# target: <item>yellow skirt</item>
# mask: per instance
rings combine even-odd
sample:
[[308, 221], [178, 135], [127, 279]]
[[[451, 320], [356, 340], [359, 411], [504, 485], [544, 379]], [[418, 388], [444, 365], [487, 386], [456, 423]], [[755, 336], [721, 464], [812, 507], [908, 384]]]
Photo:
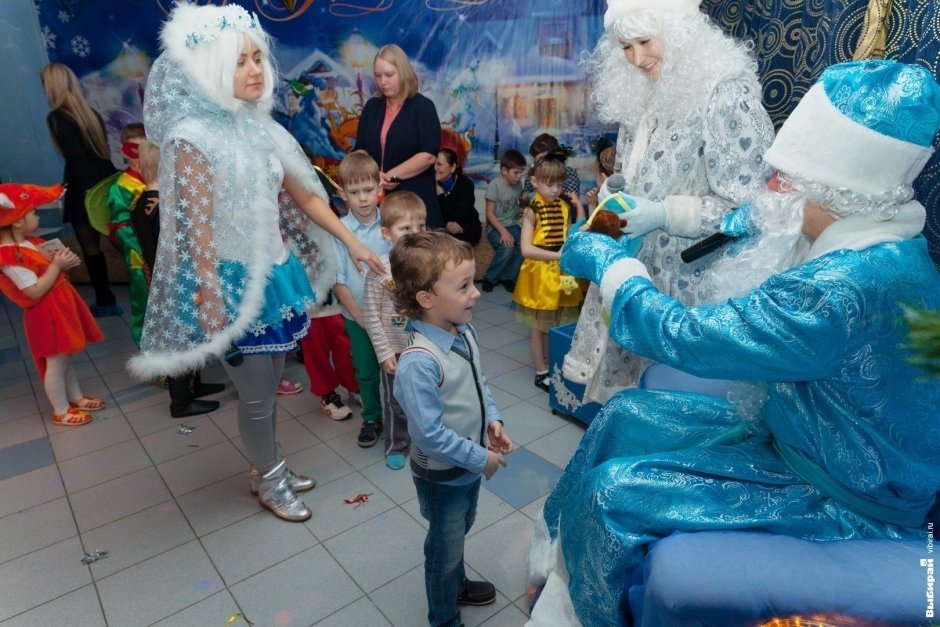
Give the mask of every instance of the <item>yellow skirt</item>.
[[562, 276], [558, 261], [550, 261], [526, 259], [522, 264], [516, 283], [513, 299], [518, 321], [531, 327], [546, 332], [551, 328], [577, 319], [579, 306], [583, 296], [580, 286], [569, 281], [570, 292], [562, 289]]

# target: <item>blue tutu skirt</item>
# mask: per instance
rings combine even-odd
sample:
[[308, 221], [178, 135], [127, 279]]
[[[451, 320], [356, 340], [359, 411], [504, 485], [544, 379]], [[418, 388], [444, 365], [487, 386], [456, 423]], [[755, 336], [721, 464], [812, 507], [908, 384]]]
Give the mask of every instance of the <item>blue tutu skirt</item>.
[[[304, 268], [292, 252], [286, 262], [275, 267], [265, 286], [265, 298], [260, 315], [242, 338], [234, 343], [244, 354], [270, 354], [290, 351], [296, 348], [299, 340], [306, 336], [310, 325], [306, 309], [315, 303], [315, 294], [310, 285]], [[219, 267], [224, 281], [242, 285], [246, 268], [241, 264], [236, 262], [222, 262]]]

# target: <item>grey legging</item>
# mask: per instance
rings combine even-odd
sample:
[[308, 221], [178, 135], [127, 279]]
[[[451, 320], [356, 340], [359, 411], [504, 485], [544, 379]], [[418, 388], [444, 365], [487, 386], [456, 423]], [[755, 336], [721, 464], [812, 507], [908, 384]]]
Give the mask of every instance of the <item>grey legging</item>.
[[279, 454], [277, 448], [275, 431], [276, 415], [276, 393], [285, 362], [285, 352], [271, 355], [264, 354], [246, 355], [242, 364], [236, 367], [223, 361], [223, 366], [233, 382], [239, 396], [238, 417], [239, 432], [253, 465], [263, 474], [279, 463]]

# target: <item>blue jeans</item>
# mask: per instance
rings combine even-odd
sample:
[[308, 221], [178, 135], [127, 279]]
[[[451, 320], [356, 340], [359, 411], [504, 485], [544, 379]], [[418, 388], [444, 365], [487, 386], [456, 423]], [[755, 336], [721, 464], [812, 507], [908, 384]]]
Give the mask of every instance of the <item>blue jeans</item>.
[[465, 582], [464, 555], [464, 540], [475, 519], [481, 479], [462, 486], [446, 485], [413, 477], [417, 492], [421, 515], [430, 523], [424, 546], [426, 593], [429, 607], [428, 620], [432, 627], [448, 627], [461, 625], [460, 613], [456, 602]]
[[504, 227], [513, 237], [516, 244], [512, 247], [508, 247], [502, 244], [499, 232], [495, 229], [488, 226], [486, 230], [486, 236], [495, 252], [494, 256], [482, 280], [495, 284], [499, 282], [501, 273], [503, 280], [516, 281], [523, 260], [520, 249], [521, 226], [517, 224]]

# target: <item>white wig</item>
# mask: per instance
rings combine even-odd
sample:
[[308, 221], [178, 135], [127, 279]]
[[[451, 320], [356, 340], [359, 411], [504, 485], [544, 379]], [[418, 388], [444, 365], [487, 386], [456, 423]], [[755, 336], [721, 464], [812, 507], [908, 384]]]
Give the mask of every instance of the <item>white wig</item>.
[[[757, 79], [757, 65], [750, 51], [751, 45], [740, 42], [724, 34], [702, 13], [676, 13], [648, 10], [634, 10], [612, 21], [595, 48], [582, 62], [591, 76], [594, 87], [592, 97], [600, 120], [634, 128], [645, 111], [655, 110], [662, 120], [680, 120], [697, 111], [702, 111], [719, 83], [730, 78], [740, 78], [750, 81], [758, 94], [760, 89]], [[625, 59], [622, 40], [645, 36], [661, 38], [663, 48], [662, 66], [658, 80], [652, 81]]]
[[237, 5], [231, 4], [223, 6], [207, 5], [201, 6], [179, 3], [159, 32], [163, 51], [204, 91], [207, 98], [224, 109], [232, 112], [247, 103], [234, 97], [234, 77], [238, 58], [250, 39], [261, 52], [264, 71], [264, 88], [261, 98], [251, 104], [266, 113], [272, 109], [277, 76], [271, 58], [271, 43], [268, 34], [261, 28], [256, 16]]

